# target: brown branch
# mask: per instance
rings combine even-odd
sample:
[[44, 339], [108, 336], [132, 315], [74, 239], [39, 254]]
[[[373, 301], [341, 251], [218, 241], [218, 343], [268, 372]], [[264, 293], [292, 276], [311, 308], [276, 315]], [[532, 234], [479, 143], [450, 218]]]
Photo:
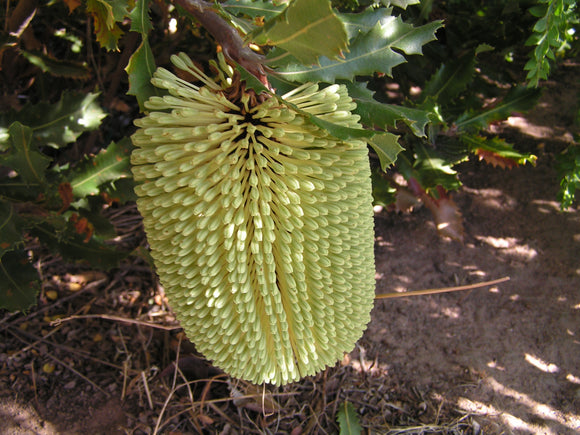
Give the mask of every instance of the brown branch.
[[264, 84], [269, 87], [264, 64], [266, 58], [254, 52], [246, 45], [238, 32], [225, 20], [218, 15], [214, 10], [211, 4], [203, 0], [173, 0], [174, 3], [180, 6], [195, 17], [201, 24], [213, 37], [221, 47], [226, 59], [233, 61], [241, 66], [257, 78]]

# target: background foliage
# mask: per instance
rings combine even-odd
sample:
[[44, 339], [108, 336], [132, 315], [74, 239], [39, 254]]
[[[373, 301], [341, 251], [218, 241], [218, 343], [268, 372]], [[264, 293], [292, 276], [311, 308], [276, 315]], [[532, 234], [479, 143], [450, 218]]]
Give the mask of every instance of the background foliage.
[[[460, 164], [473, 156], [504, 169], [536, 162], [530, 150], [518, 150], [504, 140], [489, 134], [489, 125], [532, 108], [540, 95], [537, 86], [564, 57], [578, 54], [578, 9], [574, 0], [419, 1], [415, 0], [309, 0], [275, 1], [229, 0], [209, 5], [224, 22], [259, 49], [259, 54], [248, 54], [240, 69], [250, 88], [279, 95], [305, 82], [346, 83], [365, 129], [360, 130], [335, 126], [313, 116], [310, 120], [340, 139], [363, 138], [370, 144], [375, 203], [397, 210], [408, 211], [421, 201], [430, 209], [441, 235], [461, 240], [463, 236], [462, 216], [449, 194], [460, 187]], [[233, 39], [214, 39], [192, 14], [191, 4], [208, 5], [198, 1], [124, 0], [65, 0], [42, 3], [32, 0], [20, 0], [2, 10], [4, 24], [0, 40], [0, 308], [23, 311], [35, 303], [41, 282], [35, 267], [44, 252], [56, 252], [69, 261], [83, 261], [105, 269], [116, 267], [127, 255], [147, 255], [138, 250], [114, 244], [116, 233], [106, 213], [134, 199], [129, 164], [131, 123], [148, 97], [157, 92], [149, 82], [156, 66], [167, 65], [170, 54], [183, 50], [202, 64], [214, 55], [216, 43], [229, 50]], [[562, 208], [572, 206], [580, 183], [580, 152], [575, 144], [559, 156]], [[246, 68], [255, 64], [267, 66], [269, 90]], [[108, 71], [113, 80], [106, 83], [102, 71]]]

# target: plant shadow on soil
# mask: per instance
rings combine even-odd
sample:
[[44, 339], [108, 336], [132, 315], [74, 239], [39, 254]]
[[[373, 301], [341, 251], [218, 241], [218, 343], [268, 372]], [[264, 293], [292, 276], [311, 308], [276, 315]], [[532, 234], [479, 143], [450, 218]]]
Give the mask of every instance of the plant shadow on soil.
[[[377, 294], [467, 284], [509, 276], [511, 280], [495, 286], [464, 292], [376, 301], [367, 332], [343, 363], [321, 375], [272, 393], [273, 410], [265, 412], [244, 402], [217, 402], [196, 408], [190, 403], [204, 397], [225, 397], [243, 388], [228, 384], [229, 393], [206, 389], [192, 391], [192, 397], [171, 390], [171, 379], [160, 380], [160, 371], [171, 366], [179, 336], [159, 295], [153, 277], [142, 264], [116, 272], [91, 290], [51, 310], [46, 299], [35, 310], [47, 310], [26, 322], [17, 323], [18, 318], [6, 314], [0, 324], [0, 434], [108, 433], [152, 433], [156, 424], [163, 423], [159, 433], [190, 433], [200, 430], [211, 433], [291, 433], [335, 433], [337, 403], [352, 402], [369, 433], [507, 433], [569, 434], [580, 432], [580, 215], [577, 207], [561, 213], [556, 200], [559, 179], [553, 168], [553, 156], [564, 148], [574, 129], [573, 118], [560, 107], [577, 108], [579, 65], [571, 64], [556, 72], [535, 112], [497, 127], [500, 133], [514, 144], [539, 154], [537, 168], [521, 167], [508, 171], [475, 162], [464, 163], [462, 175], [463, 188], [453, 196], [463, 215], [466, 236], [464, 244], [440, 239], [426, 209], [407, 215], [377, 214], [376, 219]], [[99, 318], [68, 322], [51, 339], [50, 315], [95, 314], [152, 319], [155, 309], [169, 327], [166, 331]], [[12, 325], [26, 335], [7, 332]], [[58, 290], [62, 297], [71, 297], [64, 287]], [[530, 124], [522, 132], [522, 121]], [[184, 406], [170, 405], [173, 400]]]

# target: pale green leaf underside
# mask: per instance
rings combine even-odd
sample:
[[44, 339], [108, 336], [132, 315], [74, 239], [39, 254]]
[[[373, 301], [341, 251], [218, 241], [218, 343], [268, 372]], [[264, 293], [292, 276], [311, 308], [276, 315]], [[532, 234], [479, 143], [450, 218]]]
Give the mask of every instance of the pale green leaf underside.
[[321, 55], [331, 58], [337, 58], [347, 46], [347, 33], [341, 20], [335, 15], [328, 0], [295, 0], [280, 14], [265, 23], [263, 27], [248, 37], [259, 44], [266, 44], [282, 48], [303, 64], [315, 64]]
[[341, 435], [359, 435], [362, 431], [362, 427], [360, 426], [359, 417], [351, 402], [346, 401], [341, 404], [337, 414], [337, 421], [339, 425], [340, 432], [338, 433]]
[[146, 35], [153, 27], [151, 20], [149, 16], [149, 6], [150, 0], [138, 0], [135, 4], [135, 6], [129, 15], [131, 19], [131, 30]]
[[144, 102], [148, 100], [151, 96], [160, 94], [157, 90], [151, 83], [151, 79], [156, 68], [153, 54], [146, 35], [137, 50], [133, 53], [125, 70], [128, 74], [129, 86], [129, 90], [126, 94], [136, 96], [137, 100], [142, 111], [144, 110]]
[[399, 136], [389, 133], [382, 133], [374, 136], [368, 140], [368, 143], [378, 155], [382, 170], [385, 171], [395, 162], [399, 153], [404, 150], [398, 142]]
[[285, 8], [280, 5], [275, 5], [271, 2], [258, 0], [259, 1], [245, 0], [229, 0], [220, 4], [222, 9], [236, 16], [241, 15], [245, 15], [252, 18], [262, 17], [267, 20], [274, 18]]

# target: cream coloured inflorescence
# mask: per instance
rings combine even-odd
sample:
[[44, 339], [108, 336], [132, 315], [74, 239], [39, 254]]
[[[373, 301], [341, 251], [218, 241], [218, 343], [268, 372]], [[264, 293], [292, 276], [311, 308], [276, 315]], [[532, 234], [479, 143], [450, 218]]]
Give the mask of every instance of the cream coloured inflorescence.
[[335, 364], [360, 338], [370, 318], [374, 295], [373, 219], [369, 163], [366, 142], [357, 140], [340, 141], [310, 122], [302, 111], [339, 125], [360, 128], [357, 116], [351, 113], [355, 106], [343, 85], [331, 85], [321, 90], [317, 84], [303, 85], [282, 97], [288, 105], [275, 98], [258, 98], [235, 79], [232, 70], [222, 62], [215, 80], [205, 76], [184, 53], [172, 57], [173, 65], [198, 79], [199, 87], [159, 67], [152, 83], [169, 95], [151, 98], [146, 104], [149, 114], [135, 122], [139, 128], [133, 136], [132, 170], [137, 183], [138, 204], [160, 280], [181, 325], [198, 350], [231, 375], [257, 383], [286, 384]]

